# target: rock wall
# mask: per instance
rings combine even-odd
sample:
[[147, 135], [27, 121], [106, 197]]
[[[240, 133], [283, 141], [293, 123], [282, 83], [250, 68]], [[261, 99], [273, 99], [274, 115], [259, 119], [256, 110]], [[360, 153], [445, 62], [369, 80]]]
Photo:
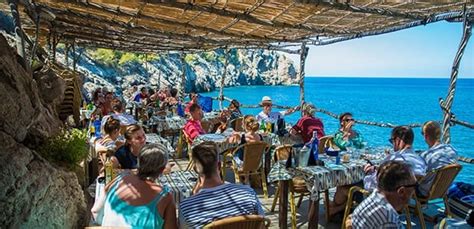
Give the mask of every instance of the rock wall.
[[[121, 53], [117, 51], [78, 48], [75, 55], [80, 56], [78, 63], [78, 70], [84, 74], [84, 92], [90, 93], [97, 87], [106, 87], [119, 93], [132, 85], [147, 85], [153, 88], [164, 87], [180, 87], [183, 63], [180, 55], [176, 53], [164, 54], [148, 55], [146, 59], [142, 54], [139, 62], [136, 58], [126, 62], [127, 57], [133, 57], [140, 54]], [[243, 50], [231, 49], [227, 55], [228, 63], [225, 83], [226, 87], [245, 85], [288, 85], [297, 83], [297, 73], [291, 59], [279, 52], [264, 50]], [[186, 71], [186, 81], [185, 88], [186, 92], [199, 92], [216, 90], [219, 86], [221, 77], [224, 73], [226, 55], [224, 50], [219, 50], [185, 55], [184, 60]], [[59, 47], [57, 56], [59, 62], [66, 64], [64, 47]], [[69, 57], [73, 56], [73, 52], [69, 50]], [[68, 64], [72, 62], [71, 57]]]
[[0, 227], [11, 228], [75, 228], [82, 227], [85, 222], [86, 206], [84, 194], [75, 174], [53, 166], [34, 151], [34, 147], [40, 142], [58, 131], [61, 124], [57, 116], [56, 106], [61, 100], [61, 95], [65, 90], [60, 88], [64, 83], [60, 78], [45, 71], [35, 73], [33, 78], [19, 63], [19, 58], [7, 42], [4, 36], [0, 34], [0, 173]]

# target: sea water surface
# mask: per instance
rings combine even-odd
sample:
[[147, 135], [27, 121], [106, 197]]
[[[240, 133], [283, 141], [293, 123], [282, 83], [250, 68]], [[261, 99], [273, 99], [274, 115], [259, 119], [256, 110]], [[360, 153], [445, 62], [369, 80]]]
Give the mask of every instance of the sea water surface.
[[[439, 98], [446, 98], [450, 79], [393, 78], [319, 77], [305, 77], [305, 100], [312, 103], [321, 108], [337, 114], [348, 111], [353, 113], [355, 119], [397, 124], [423, 123], [428, 120], [442, 120], [443, 114], [439, 105]], [[263, 96], [270, 96], [275, 104], [282, 105], [296, 106], [299, 102], [299, 86], [241, 86], [224, 89], [224, 96], [234, 98], [245, 104], [258, 104]], [[458, 79], [452, 110], [457, 119], [474, 123], [474, 79]], [[459, 155], [474, 158], [474, 130], [461, 126], [451, 126], [451, 143], [457, 150]], [[389, 141], [391, 128], [386, 128], [357, 124], [354, 128], [360, 132], [369, 146], [384, 146], [391, 147]], [[321, 113], [315, 114], [324, 122], [326, 134], [331, 134], [336, 132], [339, 126], [338, 120]], [[463, 168], [456, 180], [473, 183], [474, 175], [474, 164], [462, 163]], [[427, 146], [421, 135], [421, 128], [414, 128], [415, 138], [414, 149], [419, 150], [426, 150]], [[296, 112], [285, 118], [286, 121], [294, 124], [300, 116], [300, 112]], [[242, 109], [245, 114], [257, 114], [261, 109]], [[218, 96], [218, 91], [202, 94], [208, 96]], [[217, 102], [215, 100], [213, 109], [219, 109]], [[225, 107], [229, 104], [225, 102]]]

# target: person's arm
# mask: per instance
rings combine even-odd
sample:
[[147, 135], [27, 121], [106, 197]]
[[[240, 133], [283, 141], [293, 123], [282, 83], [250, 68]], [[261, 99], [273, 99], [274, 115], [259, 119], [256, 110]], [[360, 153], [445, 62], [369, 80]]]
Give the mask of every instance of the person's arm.
[[168, 193], [164, 200], [160, 200], [162, 201], [166, 201], [166, 206], [163, 219], [164, 219], [164, 228], [167, 229], [174, 229], [178, 227], [176, 215], [176, 207], [174, 202], [173, 197], [171, 193]]
[[361, 134], [355, 131], [354, 131], [356, 134], [357, 135], [353, 138], [349, 140], [351, 141], [353, 146], [358, 149], [360, 149], [364, 148], [363, 138]]
[[111, 155], [110, 159], [113, 165], [113, 168], [116, 169], [120, 169], [121, 165], [120, 167], [120, 163], [118, 159], [116, 158], [118, 157], [112, 156]]
[[334, 137], [334, 142], [339, 148], [344, 149], [348, 146], [349, 146], [350, 142], [346, 140], [344, 140], [344, 132], [340, 131], [336, 133]]
[[[98, 187], [102, 189], [98, 198], [91, 209], [92, 216], [94, 221], [99, 224], [101, 224], [103, 219], [98, 217], [103, 217], [103, 209], [105, 205], [106, 196], [105, 185], [100, 185], [102, 186]], [[102, 215], [100, 214], [102, 211]]]

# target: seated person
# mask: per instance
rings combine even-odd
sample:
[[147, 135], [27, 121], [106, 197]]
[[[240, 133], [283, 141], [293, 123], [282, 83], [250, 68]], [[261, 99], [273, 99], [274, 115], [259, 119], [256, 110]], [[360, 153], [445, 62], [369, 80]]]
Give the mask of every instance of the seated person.
[[137, 102], [146, 102], [146, 101], [149, 97], [148, 93], [148, 89], [146, 87], [142, 87], [140, 90], [140, 94], [139, 92], [134, 98], [134, 101]]
[[[389, 140], [393, 145], [395, 153], [387, 155], [384, 161], [402, 161], [410, 165], [417, 176], [424, 176], [426, 173], [426, 164], [423, 158], [421, 158], [418, 154], [413, 151], [412, 145], [414, 141], [414, 135], [413, 131], [410, 127], [406, 126], [397, 126], [392, 130], [391, 137]], [[375, 166], [367, 164], [364, 169], [367, 175], [364, 179], [364, 186], [366, 190], [371, 190], [377, 187], [377, 174], [375, 171]]]
[[237, 100], [233, 99], [230, 103], [227, 109], [227, 110], [229, 113], [229, 120], [237, 119], [238, 118], [243, 116], [242, 112], [240, 110], [240, 104]]
[[236, 216], [253, 214], [264, 215], [264, 211], [254, 190], [248, 186], [230, 183], [226, 183], [221, 179], [220, 172], [220, 165], [216, 143], [210, 142], [204, 142], [193, 148], [192, 156], [195, 163], [195, 169], [199, 175], [199, 179], [195, 191], [196, 194], [180, 202], [180, 227], [201, 228], [207, 224], [220, 219]]
[[185, 113], [188, 114], [190, 113], [190, 109], [193, 104], [198, 104], [198, 97], [199, 95], [195, 93], [190, 93], [189, 95], [190, 101], [186, 104], [185, 109]]
[[106, 120], [104, 127], [104, 131], [105, 135], [100, 139], [96, 140], [95, 145], [95, 150], [99, 155], [99, 174], [103, 175], [103, 165], [105, 164], [107, 156], [111, 156], [116, 150], [118, 148], [124, 143], [117, 140], [120, 134], [120, 121], [109, 116]]
[[172, 88], [170, 91], [169, 96], [165, 98], [162, 104], [162, 108], [166, 109], [171, 110], [177, 106], [178, 102], [177, 96], [178, 92], [179, 91], [175, 88]]
[[191, 142], [198, 136], [207, 132], [202, 128], [201, 121], [203, 117], [203, 113], [200, 106], [196, 103], [193, 103], [190, 107], [189, 109], [191, 117], [187, 122], [184, 127], [184, 131]]
[[292, 114], [294, 111], [294, 109], [290, 109], [283, 111], [276, 112], [272, 112], [272, 101], [270, 97], [268, 96], [264, 96], [263, 95], [262, 100], [260, 105], [263, 106], [263, 110], [255, 117], [260, 124], [262, 121], [266, 123], [269, 122], [273, 124], [277, 123], [278, 119], [282, 118], [286, 115]]
[[361, 135], [356, 131], [352, 129], [353, 125], [355, 124], [355, 120], [353, 118], [351, 113], [347, 112], [340, 115], [339, 118], [340, 123], [340, 127], [339, 131], [335, 133], [334, 139], [334, 143], [343, 151], [350, 147], [353, 147], [357, 149], [362, 149], [364, 146], [363, 139]]
[[[157, 184], [156, 180], [162, 173], [166, 166], [168, 151], [163, 145], [155, 144], [150, 144], [143, 147], [138, 156], [139, 165], [137, 169], [137, 174], [129, 172], [125, 172], [121, 174], [106, 186], [104, 195], [102, 195], [91, 210], [94, 218], [99, 222], [102, 222], [102, 226], [140, 228], [177, 228], [176, 211], [172, 193], [167, 187], [163, 187]], [[103, 210], [103, 219], [98, 219], [100, 210]]]
[[[246, 115], [243, 122], [244, 126], [244, 128], [246, 132], [240, 135], [241, 134], [235, 134], [232, 139], [233, 140], [229, 139], [230, 142], [239, 142], [239, 146], [249, 142], [258, 142], [263, 141], [263, 136], [257, 132], [259, 129], [259, 125], [255, 118], [256, 117], [254, 117], [250, 115]], [[239, 163], [243, 160], [243, 149], [235, 154], [235, 160]]]
[[127, 127], [124, 136], [126, 141], [124, 145], [117, 149], [116, 153], [111, 158], [114, 168], [127, 169], [137, 169], [137, 158], [141, 149], [146, 143], [146, 138], [145, 133], [139, 125], [134, 124]]
[[310, 103], [305, 103], [302, 107], [301, 111], [303, 117], [299, 119], [296, 125], [294, 125], [290, 131], [290, 134], [295, 135], [299, 135], [302, 137], [304, 144], [310, 141], [312, 137], [313, 131], [317, 131], [317, 135], [318, 139], [325, 136], [324, 130], [324, 126], [321, 120], [313, 116], [316, 110], [314, 106]]
[[101, 126], [101, 130], [103, 130], [106, 122], [110, 116], [111, 117], [120, 121], [121, 129], [124, 130], [126, 126], [134, 124], [138, 123], [137, 122], [133, 116], [126, 113], [124, 111], [123, 102], [116, 98], [112, 101], [112, 107], [113, 113], [102, 118]]
[[404, 228], [399, 218], [399, 214], [397, 212], [402, 211], [409, 201], [414, 192], [417, 185], [417, 180], [410, 166], [400, 161], [387, 161], [382, 164], [378, 170], [378, 176], [377, 189], [360, 204], [356, 208], [352, 216], [352, 228]]
[[[421, 154], [421, 157], [425, 160], [427, 167], [427, 172], [435, 170], [448, 165], [457, 163], [457, 154], [455, 149], [451, 145], [447, 144], [442, 144], [440, 141], [441, 132], [441, 128], [439, 123], [435, 121], [428, 121], [423, 125], [422, 130], [422, 134], [424, 137], [425, 141], [429, 147], [429, 149]], [[422, 180], [417, 190], [421, 196], [427, 196], [430, 188], [434, 179], [434, 174], [432, 174]]]

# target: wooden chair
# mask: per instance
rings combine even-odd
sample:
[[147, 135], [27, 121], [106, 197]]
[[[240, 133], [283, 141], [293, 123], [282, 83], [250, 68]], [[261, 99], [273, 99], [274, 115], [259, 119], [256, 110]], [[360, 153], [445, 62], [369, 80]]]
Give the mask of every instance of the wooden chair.
[[420, 180], [420, 184], [425, 179], [432, 177], [434, 175], [433, 183], [426, 197], [420, 197], [414, 194], [416, 213], [419, 219], [422, 229], [426, 228], [423, 211], [421, 210], [422, 204], [420, 203], [428, 203], [428, 201], [441, 198], [444, 200], [445, 210], [445, 214], [450, 218], [451, 214], [449, 207], [447, 195], [447, 191], [450, 186], [459, 172], [463, 167], [459, 164], [451, 164], [445, 166], [441, 168], [430, 172], [424, 177]]
[[[233, 150], [232, 154], [232, 168], [234, 172], [235, 178], [236, 183], [242, 183], [239, 176], [244, 176], [247, 183], [249, 181], [250, 175], [254, 175], [261, 176], [261, 180], [265, 199], [268, 198], [268, 194], [265, 173], [263, 165], [263, 157], [269, 148], [267, 143], [263, 142], [250, 142], [245, 144], [241, 145]], [[243, 163], [239, 167], [234, 157], [234, 156], [240, 149], [243, 149]]]
[[234, 119], [230, 121], [230, 127], [235, 131], [239, 132], [244, 131], [243, 122], [243, 117], [239, 117], [239, 118]]
[[205, 132], [205, 133], [209, 133], [209, 132], [211, 129], [211, 122], [202, 120], [201, 123], [201, 125], [203, 129]]
[[324, 154], [326, 148], [330, 147], [332, 148], [337, 147], [334, 142], [334, 136], [330, 135], [328, 135], [321, 137], [319, 140], [318, 150], [319, 154]]
[[229, 217], [215, 221], [204, 226], [205, 229], [255, 229], [268, 228], [270, 225], [270, 220], [259, 215], [244, 215], [242, 216]]
[[356, 192], [360, 192], [361, 193], [366, 197], [370, 194], [370, 192], [364, 189], [357, 186], [354, 186], [350, 188], [348, 196], [348, 199], [346, 203], [346, 206], [343, 219], [342, 218], [342, 223], [341, 228], [344, 229], [350, 227], [350, 225], [346, 225], [346, 221], [350, 214], [353, 207], [355, 203], [353, 199]]
[[[290, 204], [290, 208], [292, 228], [296, 228], [296, 209], [300, 206], [304, 196], [309, 194], [305, 181], [300, 177], [294, 177], [289, 183]], [[292, 145], [286, 145], [278, 146], [275, 150], [275, 156], [277, 161], [282, 160], [288, 160], [289, 155], [293, 153], [293, 149]], [[271, 212], [274, 212], [279, 196], [279, 185], [276, 191], [271, 208]], [[295, 201], [296, 195], [294, 194], [299, 194], [298, 202], [295, 207]]]
[[177, 144], [181, 144], [183, 147], [185, 143], [187, 146], [187, 154], [189, 158], [189, 162], [185, 170], [190, 170], [192, 169], [194, 165], [194, 161], [192, 157], [192, 150], [191, 145], [192, 147], [192, 142], [189, 137], [183, 129], [181, 132], [180, 142]]

